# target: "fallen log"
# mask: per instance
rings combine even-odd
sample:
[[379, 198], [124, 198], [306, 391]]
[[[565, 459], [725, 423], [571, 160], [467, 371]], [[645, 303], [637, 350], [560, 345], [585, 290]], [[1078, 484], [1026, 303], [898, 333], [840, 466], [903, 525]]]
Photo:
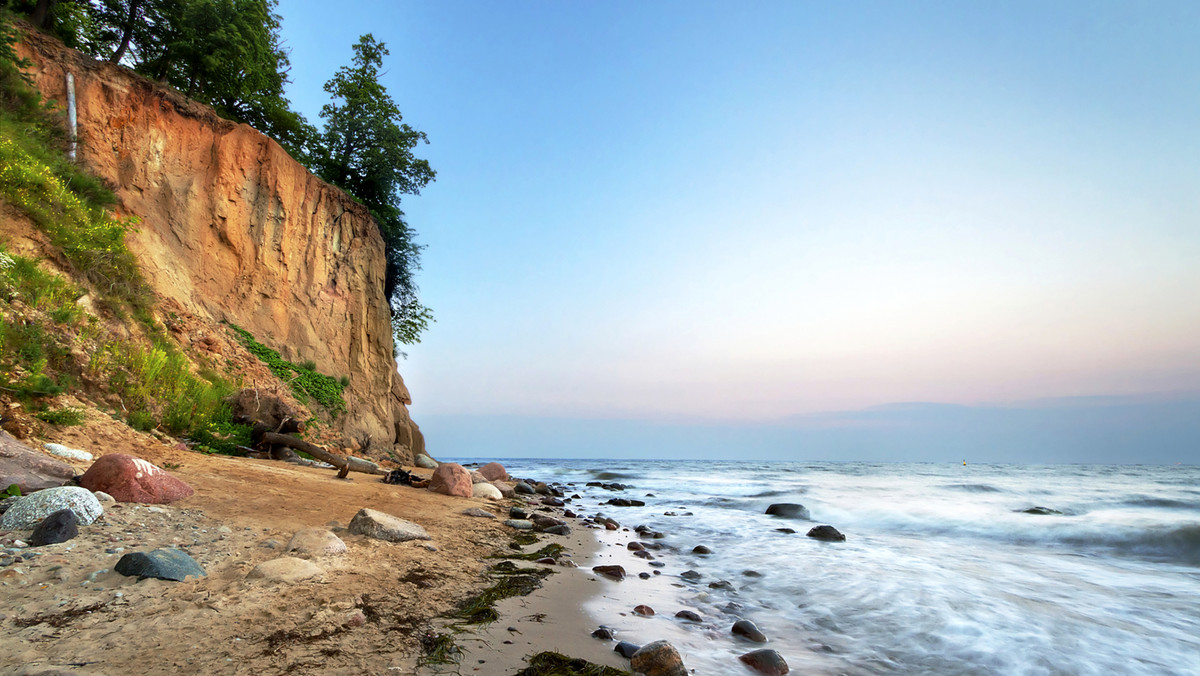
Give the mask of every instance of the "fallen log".
[[379, 475], [388, 475], [388, 470], [383, 469], [372, 463], [357, 458], [347, 457], [332, 453], [321, 447], [293, 436], [272, 432], [262, 432], [261, 441], [267, 444], [285, 446], [308, 454], [315, 458], [339, 468], [339, 477], [344, 479], [348, 472], [353, 471], [363, 473]]

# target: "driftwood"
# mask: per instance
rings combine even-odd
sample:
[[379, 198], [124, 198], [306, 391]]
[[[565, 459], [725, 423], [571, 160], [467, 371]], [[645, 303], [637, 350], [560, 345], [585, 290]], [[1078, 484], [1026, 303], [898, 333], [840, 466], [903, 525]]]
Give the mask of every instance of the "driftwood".
[[343, 478], [351, 471], [379, 475], [387, 475], [388, 471], [368, 462], [352, 457], [347, 457], [332, 453], [321, 447], [293, 436], [268, 431], [261, 433], [261, 442], [266, 444], [283, 446], [307, 453], [315, 458], [339, 468], [338, 477]]

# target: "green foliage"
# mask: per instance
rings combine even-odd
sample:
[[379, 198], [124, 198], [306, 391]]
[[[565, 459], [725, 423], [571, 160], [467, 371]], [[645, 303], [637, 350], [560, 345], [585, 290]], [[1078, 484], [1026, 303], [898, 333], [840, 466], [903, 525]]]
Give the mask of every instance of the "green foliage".
[[158, 425], [152, 412], [145, 410], [130, 411], [125, 419], [128, 426], [136, 430], [145, 432], [154, 429]]
[[406, 223], [400, 205], [402, 195], [417, 194], [437, 176], [426, 160], [415, 158], [413, 151], [419, 143], [428, 143], [427, 136], [404, 123], [400, 110], [379, 80], [383, 57], [389, 53], [385, 45], [366, 33], [354, 47], [353, 65], [341, 68], [324, 88], [335, 100], [324, 106], [320, 114], [326, 123], [312, 154], [313, 170], [325, 180], [344, 189], [370, 209], [377, 222], [386, 247], [387, 266], [385, 281], [385, 294], [391, 304], [393, 332], [397, 341], [404, 344], [414, 344], [433, 319], [432, 311], [419, 302], [414, 275], [420, 268], [420, 246], [415, 243], [415, 233]]
[[14, 483], [9, 485], [2, 494], [0, 492], [0, 497], [21, 497], [22, 493], [19, 485]]
[[85, 420], [85, 414], [84, 409], [73, 407], [62, 407], [64, 408], [46, 410], [35, 413], [35, 417], [43, 421], [54, 425], [65, 426], [75, 426], [82, 425]]
[[[278, 352], [257, 341], [251, 333], [237, 326], [230, 324], [231, 328], [246, 349], [263, 361], [278, 378], [287, 382], [297, 396], [302, 399], [312, 399], [324, 407], [335, 417], [347, 409], [342, 395], [344, 385], [337, 379], [317, 372], [315, 363], [309, 362], [299, 366], [283, 359]], [[306, 368], [310, 363], [312, 368]]]
[[249, 447], [252, 443], [250, 426], [226, 421], [213, 421], [191, 432], [191, 438], [203, 447], [220, 454], [241, 456], [246, 454], [240, 447]]

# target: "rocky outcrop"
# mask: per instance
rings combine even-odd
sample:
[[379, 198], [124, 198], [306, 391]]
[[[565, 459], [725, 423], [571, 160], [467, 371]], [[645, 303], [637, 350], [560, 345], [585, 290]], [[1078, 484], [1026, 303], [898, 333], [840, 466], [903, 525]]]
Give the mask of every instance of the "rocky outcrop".
[[308, 172], [272, 140], [248, 126], [218, 118], [211, 109], [118, 66], [93, 60], [30, 30], [18, 50], [32, 61], [31, 73], [46, 98], [66, 101], [66, 73], [73, 73], [78, 101], [79, 162], [111, 184], [119, 197], [120, 211], [142, 220], [127, 240], [154, 290], [200, 318], [236, 323], [293, 362], [313, 361], [322, 373], [350, 378], [344, 394], [349, 411], [330, 422], [347, 440], [365, 437], [408, 462], [425, 448], [422, 435], [408, 415], [409, 393], [397, 371], [384, 285], [384, 244], [367, 209]]

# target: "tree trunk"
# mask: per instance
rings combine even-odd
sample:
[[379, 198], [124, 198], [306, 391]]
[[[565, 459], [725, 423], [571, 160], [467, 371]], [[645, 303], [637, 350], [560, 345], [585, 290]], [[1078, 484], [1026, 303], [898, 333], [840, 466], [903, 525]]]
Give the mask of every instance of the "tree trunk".
[[129, 46], [139, 10], [143, 0], [132, 0], [128, 17], [125, 23], [120, 43], [115, 53], [108, 61], [118, 64], [123, 57]]
[[261, 438], [263, 443], [284, 446], [307, 453], [313, 457], [340, 468], [339, 477], [343, 477], [350, 471], [379, 475], [386, 475], [388, 471], [368, 462], [355, 458], [349, 458], [329, 452], [323, 448], [293, 436], [271, 432], [263, 432]]
[[31, 23], [36, 27], [42, 30], [47, 29], [51, 15], [51, 10], [57, 0], [38, 0], [31, 16]]

